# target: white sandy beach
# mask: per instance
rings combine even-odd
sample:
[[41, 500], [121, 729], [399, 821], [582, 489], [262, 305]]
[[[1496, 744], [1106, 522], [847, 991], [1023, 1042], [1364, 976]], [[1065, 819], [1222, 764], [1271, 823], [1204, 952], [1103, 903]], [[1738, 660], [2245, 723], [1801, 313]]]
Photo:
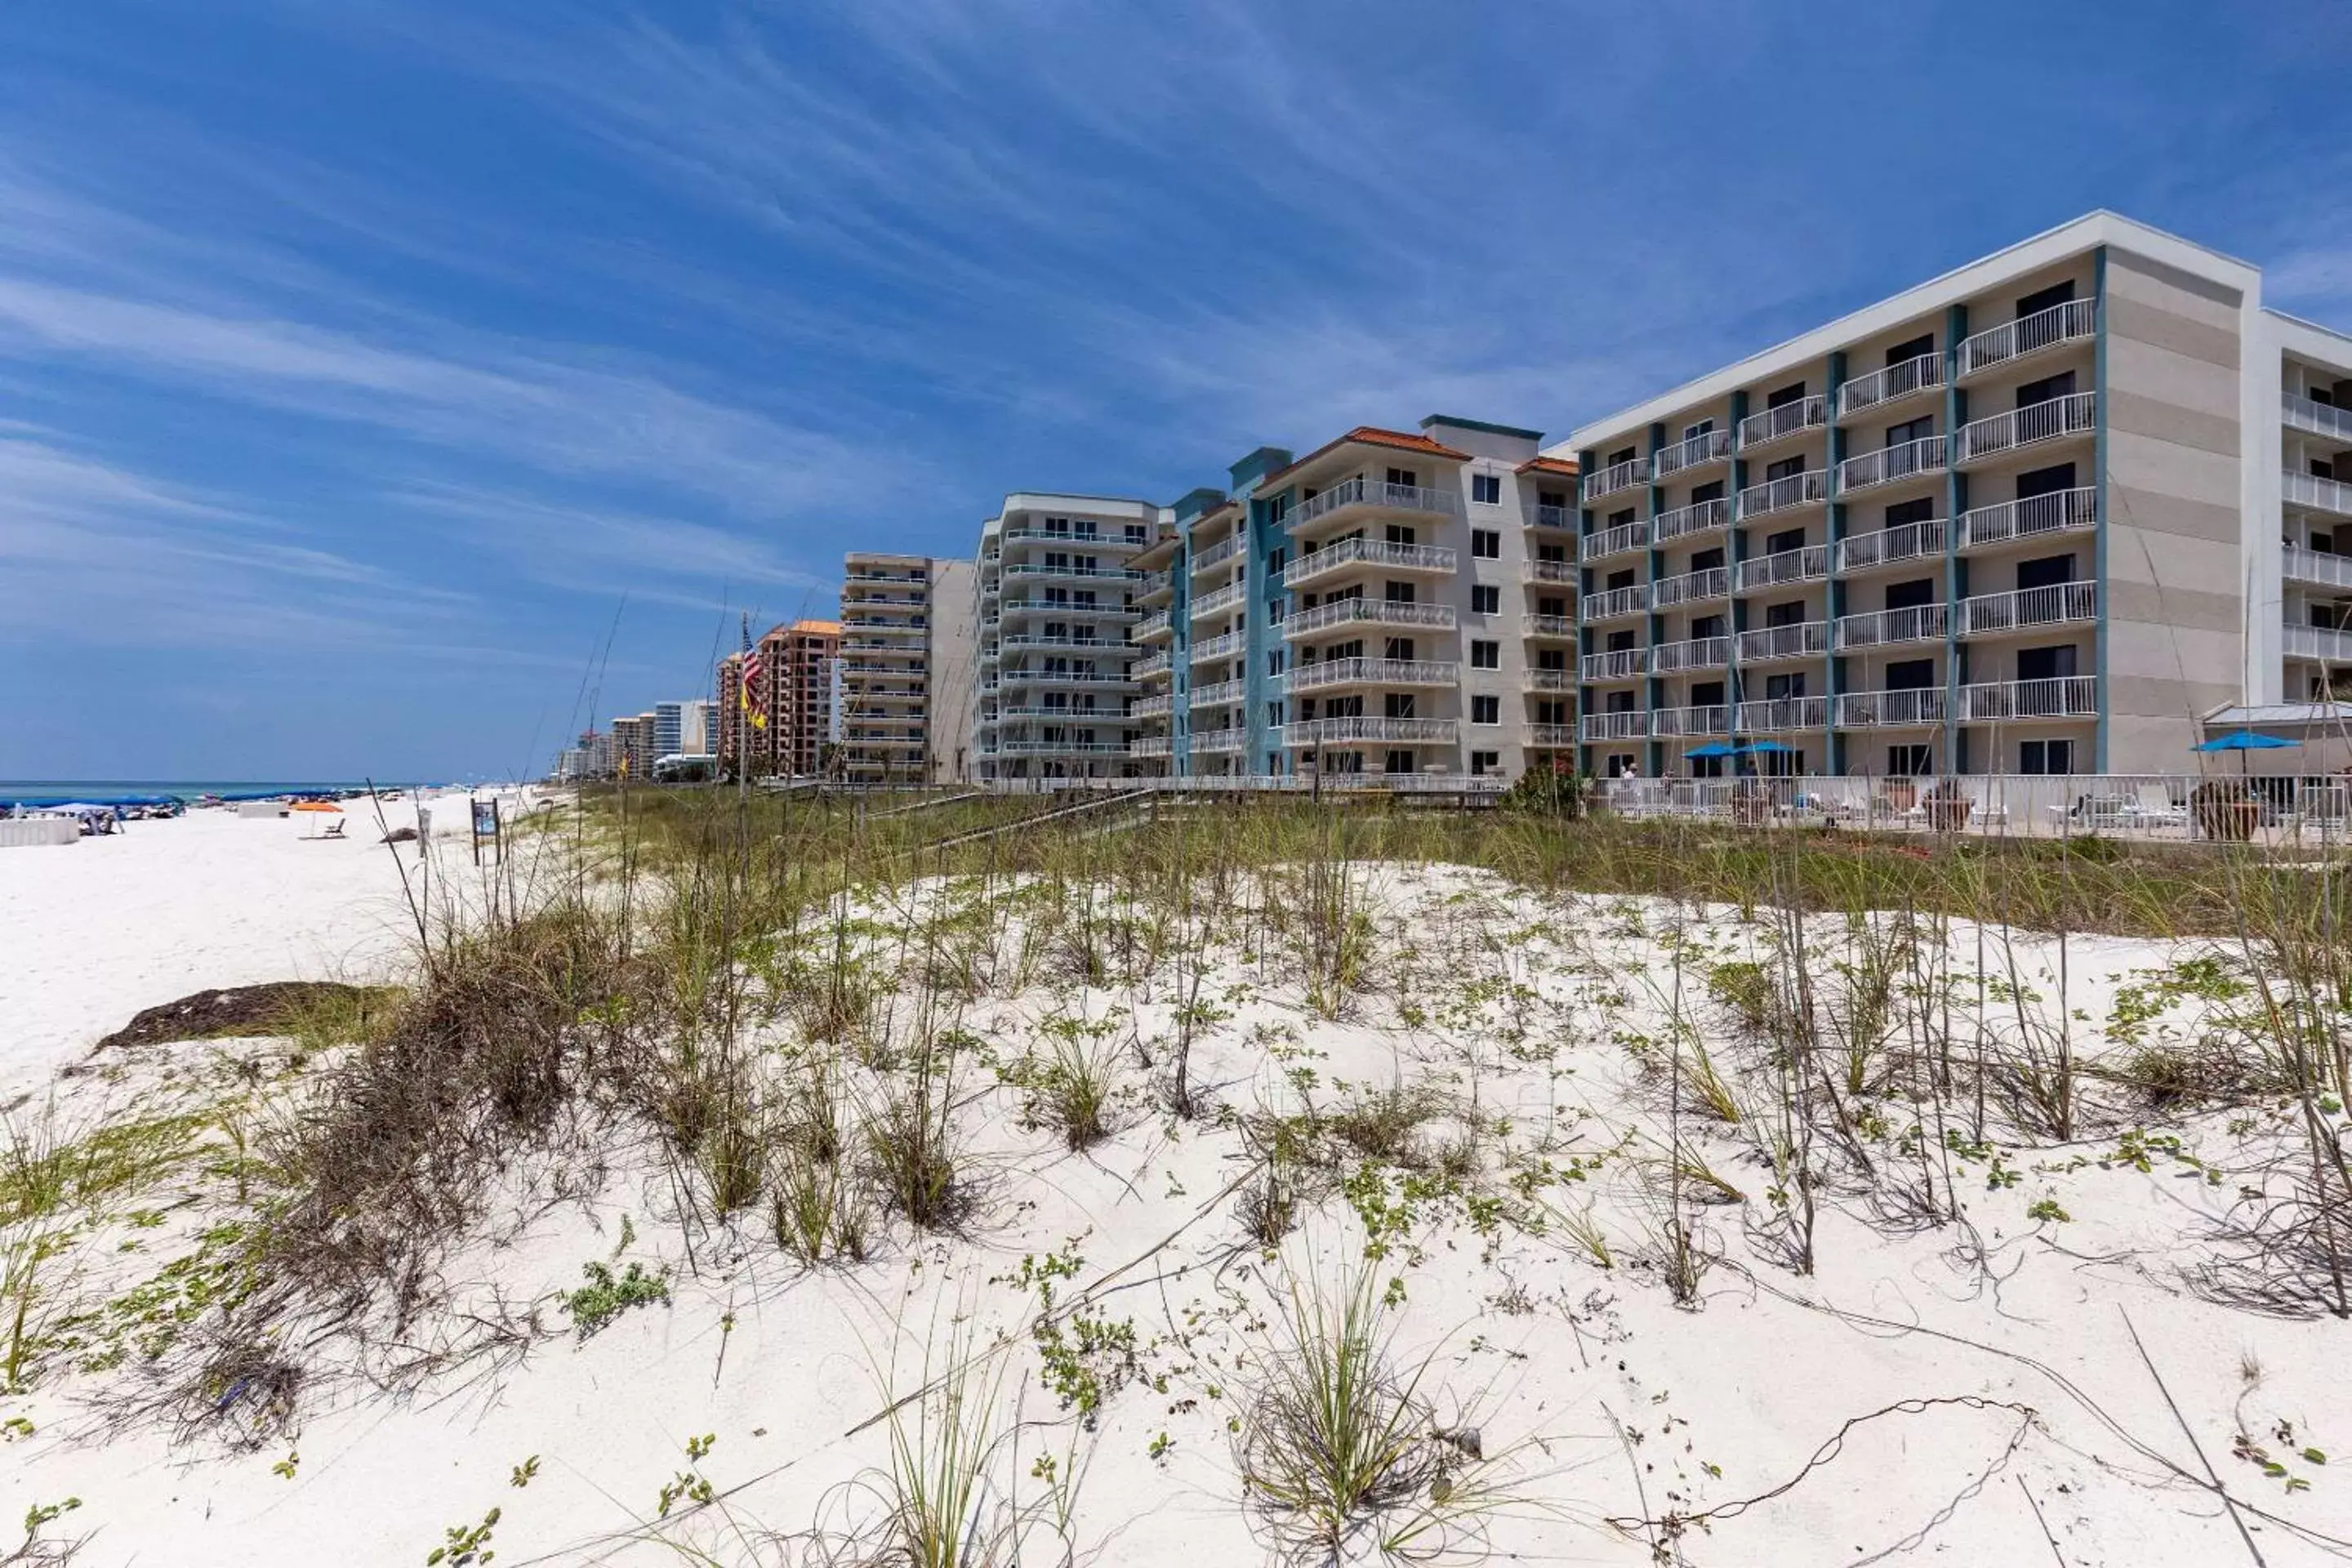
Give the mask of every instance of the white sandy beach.
[[[1286, 1246], [1294, 1270], [1337, 1275], [1402, 1208], [1375, 1268], [1398, 1282], [1400, 1344], [1432, 1357], [1427, 1384], [1442, 1414], [1477, 1426], [1510, 1498], [1456, 1559], [1590, 1563], [2203, 1565], [2251, 1561], [2241, 1523], [2271, 1565], [2337, 1560], [2318, 1536], [2352, 1538], [2352, 1483], [2297, 1454], [2352, 1441], [2342, 1322], [2263, 1316], [2200, 1299], [2179, 1270], [2276, 1130], [2275, 1114], [2173, 1129], [2221, 1177], [2160, 1152], [2143, 1173], [2107, 1130], [2074, 1146], [1970, 1151], [1958, 1161], [1968, 1226], [1894, 1227], [1831, 1204], [1811, 1276], [1775, 1263], [1754, 1232], [1769, 1177], [1739, 1127], [1702, 1130], [1708, 1163], [1747, 1196], [1707, 1210], [1704, 1241], [1719, 1254], [1689, 1309], [1661, 1284], [1638, 1165], [1667, 1108], [1617, 1041], [1669, 1001], [1654, 903], [1620, 900], [1548, 907], [1481, 874], [1378, 870], [1382, 925], [1422, 952], [1404, 985], [1323, 1020], [1276, 976], [1228, 962], [1209, 986], [1229, 1012], [1200, 1047], [1199, 1078], [1234, 1113], [1318, 1100], [1425, 1079], [1475, 1097], [1496, 1161], [1553, 1213], [1589, 1212], [1614, 1255], [1606, 1269], [1558, 1230], [1494, 1222], [1458, 1196], [1379, 1182], [1318, 1205]], [[780, 1564], [815, 1561], [766, 1537], [856, 1514], [887, 1434], [866, 1423], [957, 1334], [969, 1348], [997, 1342], [1006, 1421], [1024, 1417], [1005, 1483], [1038, 1496], [1034, 1459], [1076, 1454], [1079, 1562], [1181, 1568], [1269, 1560], [1235, 1478], [1232, 1425], [1267, 1352], [1278, 1270], [1237, 1228], [1230, 1188], [1245, 1171], [1231, 1125], [1173, 1122], [1130, 1083], [1108, 1143], [1072, 1154], [976, 1072], [964, 1135], [988, 1192], [962, 1240], [894, 1232], [858, 1267], [804, 1273], [780, 1257], [754, 1212], [738, 1232], [681, 1232], [666, 1172], [645, 1150], [616, 1152], [613, 1177], [592, 1201], [556, 1206], [463, 1258], [464, 1300], [523, 1305], [542, 1331], [395, 1399], [341, 1384], [270, 1447], [238, 1454], [142, 1429], [100, 1437], [101, 1375], [63, 1373], [0, 1405], [35, 1428], [0, 1449], [0, 1520], [73, 1495], [80, 1564], [413, 1563], [494, 1510], [497, 1563], [671, 1562]], [[398, 951], [399, 889], [380, 847], [294, 843], [303, 825], [200, 818], [134, 828], [125, 841], [0, 856], [11, 971], [4, 1037], [17, 1078], [61, 1066], [139, 1007], [217, 983], [382, 973]], [[1108, 1358], [1097, 1429], [1076, 1435], [1039, 1379], [1024, 1257], [1072, 1259], [1062, 1298], [1134, 1332], [1132, 1358]], [[1058, 1019], [1111, 1020], [1120, 1038], [1166, 1040], [1180, 995], [1039, 985], [975, 1005], [961, 1026], [992, 1052], [1017, 1053]], [[582, 1340], [553, 1300], [593, 1261], [667, 1269], [671, 1296]], [[2063, 1005], [2103, 1018], [2126, 970], [2169, 961], [2159, 944], [2091, 938], [2070, 945]], [[85, 1097], [183, 1094], [209, 1047], [140, 1054], [112, 1083], [78, 1080]], [[163, 1257], [176, 1223], [150, 1234], [101, 1226], [71, 1266], [120, 1289], [152, 1262], [107, 1255], [118, 1237]], [[1720, 957], [1749, 942], [1725, 910], [1684, 933]], [[2020, 968], [2058, 997], [2055, 947], [2027, 945]], [[2273, 1514], [2235, 1521], [2206, 1479], [2209, 1461], [2231, 1494]], [[2234, 1450], [2242, 1435], [2282, 1460], [2297, 1490]], [[681, 1473], [719, 1496], [703, 1509], [661, 1495]], [[1452, 987], [1488, 962], [1494, 985], [1465, 1004]]]

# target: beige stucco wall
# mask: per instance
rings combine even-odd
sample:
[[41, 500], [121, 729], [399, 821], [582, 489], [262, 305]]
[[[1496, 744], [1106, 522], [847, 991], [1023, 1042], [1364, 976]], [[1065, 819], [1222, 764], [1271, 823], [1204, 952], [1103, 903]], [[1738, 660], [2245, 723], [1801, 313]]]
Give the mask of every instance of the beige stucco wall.
[[973, 776], [972, 739], [978, 637], [978, 581], [976, 562], [970, 560], [932, 560], [929, 623], [927, 731], [930, 749], [929, 778], [932, 784], [964, 783]]

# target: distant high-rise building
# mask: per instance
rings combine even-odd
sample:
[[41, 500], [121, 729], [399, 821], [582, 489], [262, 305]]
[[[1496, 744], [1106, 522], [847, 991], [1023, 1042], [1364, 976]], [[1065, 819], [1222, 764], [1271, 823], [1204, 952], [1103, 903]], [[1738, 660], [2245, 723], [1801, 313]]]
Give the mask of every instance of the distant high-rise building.
[[975, 562], [858, 552], [845, 557], [841, 620], [840, 742], [844, 770], [854, 782], [941, 783], [971, 777], [971, 729], [977, 613]]
[[714, 754], [715, 731], [714, 703], [710, 699], [690, 699], [680, 703], [680, 722], [676, 754], [692, 757], [707, 757]]
[[681, 754], [682, 749], [684, 702], [680, 700], [660, 701], [655, 705], [653, 748], [656, 758]]
[[809, 776], [816, 773], [831, 721], [833, 666], [840, 644], [840, 628], [835, 622], [804, 619], [773, 627], [758, 640], [753, 657], [753, 671], [746, 690], [742, 653], [731, 653], [720, 661], [717, 674], [717, 697], [707, 726], [718, 755], [726, 770], [745, 770], [752, 776]]

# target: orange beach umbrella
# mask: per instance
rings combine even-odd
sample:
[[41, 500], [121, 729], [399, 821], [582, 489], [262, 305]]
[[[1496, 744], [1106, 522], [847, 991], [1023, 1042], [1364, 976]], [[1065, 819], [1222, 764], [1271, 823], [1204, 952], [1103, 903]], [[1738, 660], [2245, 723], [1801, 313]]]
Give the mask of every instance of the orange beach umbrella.
[[310, 800], [293, 803], [290, 809], [294, 811], [341, 813], [341, 809], [339, 805], [330, 802]]

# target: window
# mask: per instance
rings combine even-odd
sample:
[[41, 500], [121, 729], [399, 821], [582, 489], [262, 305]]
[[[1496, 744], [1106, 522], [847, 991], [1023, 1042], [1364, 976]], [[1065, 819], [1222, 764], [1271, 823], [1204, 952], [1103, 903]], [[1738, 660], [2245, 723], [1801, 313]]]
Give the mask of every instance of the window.
[[1384, 771], [1391, 774], [1411, 773], [1414, 768], [1414, 753], [1410, 750], [1391, 750], [1386, 754]]
[[1477, 474], [1473, 476], [1472, 484], [1473, 489], [1472, 499], [1474, 502], [1484, 504], [1501, 504], [1500, 476], [1492, 474]]
[[1491, 640], [1473, 640], [1470, 644], [1470, 664], [1473, 668], [1495, 669], [1499, 668], [1499, 642]]
[[2019, 772], [2023, 774], [2039, 775], [2063, 775], [2072, 773], [2072, 742], [2067, 740], [2036, 740], [2019, 742]]
[[2016, 587], [2021, 590], [2056, 585], [2074, 580], [2075, 557], [2071, 553], [2020, 561], [2016, 569]]
[[1410, 637], [1389, 637], [1384, 639], [1383, 658], [1391, 660], [1412, 661], [1417, 657], [1415, 640]]
[[1271, 677], [1279, 677], [1285, 672], [1286, 650], [1277, 649], [1269, 651], [1267, 655], [1267, 674]]
[[1562, 700], [1541, 700], [1537, 702], [1536, 722], [1540, 725], [1554, 726], [1564, 726], [1568, 721], [1568, 704]]
[[1778, 700], [1800, 698], [1805, 696], [1806, 676], [1802, 671], [1790, 673], [1768, 675], [1765, 679], [1765, 696], [1768, 700]]
[[1801, 474], [1805, 471], [1806, 458], [1803, 453], [1767, 464], [1764, 479], [1769, 482]]
[[1933, 773], [1931, 746], [1925, 744], [1905, 744], [1889, 746], [1887, 756], [1887, 773], [1895, 776], [1919, 776]]
[[1715, 420], [1710, 417], [1685, 426], [1683, 432], [1683, 438], [1685, 442], [1696, 439], [1712, 433], [1716, 427]]
[[1886, 589], [1884, 607], [1890, 611], [1927, 605], [1936, 602], [1936, 584], [1934, 578], [1919, 578], [1888, 584]]
[[1926, 438], [1933, 435], [1935, 420], [1931, 416], [1924, 416], [1903, 423], [1892, 425], [1886, 427], [1884, 445], [1891, 448]]
[[1536, 668], [1540, 670], [1564, 672], [1568, 667], [1566, 650], [1559, 648], [1543, 648], [1538, 650]]
[[1932, 497], [1924, 497], [1890, 505], [1885, 509], [1883, 526], [1888, 529], [1931, 521], [1934, 516], [1934, 502]]
[[2077, 672], [2077, 647], [2072, 644], [2021, 648], [2017, 655], [2017, 679], [2021, 681], [2060, 679], [2074, 677]]
[[1806, 395], [1806, 383], [1801, 382], [1784, 386], [1769, 394], [1765, 404], [1768, 410], [1780, 408], [1801, 401]]
[[1690, 705], [1696, 707], [1719, 706], [1725, 702], [1726, 684], [1721, 681], [1693, 682], [1689, 689]]
[[1473, 751], [1470, 755], [1470, 771], [1474, 776], [1482, 776], [1499, 770], [1499, 753], [1493, 751]]
[[1499, 697], [1493, 695], [1474, 695], [1471, 700], [1471, 721], [1475, 725], [1492, 726], [1499, 723]]
[[1887, 350], [1885, 358], [1885, 364], [1890, 368], [1932, 354], [1935, 351], [1934, 334], [1930, 333], [1910, 339]]
[[1938, 685], [1934, 659], [1892, 661], [1885, 667], [1884, 689], [1891, 691], [1932, 689]]
[[1391, 692], [1383, 694], [1383, 712], [1387, 719], [1411, 719], [1416, 717], [1416, 701], [1414, 694], [1408, 692]]
[[1726, 480], [1717, 479], [1694, 486], [1690, 493], [1690, 502], [1694, 505], [1708, 501], [1721, 500], [1727, 494]]
[[1383, 584], [1383, 600], [1391, 604], [1410, 604], [1415, 601], [1414, 584], [1408, 581], [1390, 581]]
[[1541, 489], [1538, 491], [1538, 504], [1541, 509], [1565, 510], [1569, 503], [1568, 492], [1556, 490]]
[[1269, 577], [1279, 577], [1286, 566], [1287, 552], [1286, 548], [1276, 547], [1270, 552], [1267, 558]]
[[1386, 481], [1389, 485], [1405, 488], [1417, 488], [1418, 474], [1416, 470], [1398, 468], [1391, 468], [1386, 470]]
[[1565, 618], [1567, 614], [1567, 600], [1560, 596], [1542, 596], [1538, 599], [1537, 614], [1541, 616]]
[[1792, 601], [1766, 605], [1764, 626], [1768, 628], [1803, 624], [1807, 617], [1807, 606], [1803, 601]]
[[[1414, 529], [1408, 525], [1391, 523], [1385, 525], [1383, 536], [1386, 543], [1401, 545], [1411, 545], [1416, 542], [1417, 536]], [[1352, 538], [1361, 538], [1360, 531], [1346, 537]]]
[[1638, 455], [1638, 447], [1629, 447], [1618, 449], [1609, 454], [1604, 464], [1604, 468], [1612, 468], [1634, 461]]
[[1471, 606], [1473, 613], [1486, 615], [1496, 614], [1499, 610], [1499, 586], [1488, 584], [1481, 584], [1473, 586]]
[[1806, 542], [1806, 530], [1801, 528], [1773, 532], [1767, 537], [1765, 552], [1769, 556], [1802, 549]]
[[1478, 559], [1499, 559], [1501, 536], [1499, 531], [1473, 529], [1471, 532], [1471, 555]]
[[2020, 298], [2016, 302], [2015, 312], [2017, 318], [2022, 320], [2072, 300], [2074, 297], [2074, 283], [2069, 279]]
[[2019, 474], [2015, 483], [2017, 500], [2026, 500], [2075, 488], [2075, 467], [2070, 462], [2025, 471]]
[[1606, 526], [1611, 530], [1631, 524], [1636, 521], [1636, 510], [1632, 508], [1626, 508], [1609, 513]]
[[1696, 551], [1692, 555], [1688, 570], [1694, 573], [1722, 568], [1726, 563], [1726, 554], [1723, 547], [1717, 546]]
[[1557, 544], [1544, 544], [1538, 543], [1537, 560], [1546, 563], [1565, 563], [1567, 559], [1564, 546]]
[[2023, 410], [2072, 395], [2074, 390], [2074, 375], [2072, 370], [2019, 385], [2015, 395], [2015, 407]]
[[1266, 724], [1272, 728], [1281, 728], [1285, 722], [1284, 711], [1285, 704], [1282, 700], [1270, 700], [1266, 705]]

